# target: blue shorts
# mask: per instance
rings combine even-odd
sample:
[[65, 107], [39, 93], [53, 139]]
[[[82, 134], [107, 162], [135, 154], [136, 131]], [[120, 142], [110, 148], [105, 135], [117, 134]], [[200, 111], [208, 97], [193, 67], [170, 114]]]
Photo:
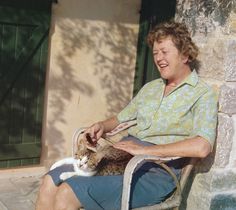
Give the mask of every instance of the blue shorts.
[[[113, 176], [95, 176], [89, 177], [75, 176], [63, 181], [70, 186], [80, 202], [86, 210], [121, 210], [121, 201], [123, 182], [123, 175], [117, 175]], [[158, 203], [162, 201], [171, 194], [176, 187], [173, 179], [165, 170], [155, 163], [148, 162], [143, 165], [134, 173], [133, 178], [131, 190], [131, 198], [130, 202], [131, 208], [136, 208], [148, 205], [152, 205]], [[59, 177], [62, 172], [73, 171], [73, 165], [64, 165], [53, 170], [48, 172], [48, 173], [52, 178], [55, 184], [56, 185], [60, 185], [62, 182]], [[181, 169], [184, 162], [180, 159], [171, 161], [167, 164], [179, 178], [180, 177]], [[135, 141], [139, 141], [141, 143], [150, 145], [151, 143], [144, 142], [135, 139]]]

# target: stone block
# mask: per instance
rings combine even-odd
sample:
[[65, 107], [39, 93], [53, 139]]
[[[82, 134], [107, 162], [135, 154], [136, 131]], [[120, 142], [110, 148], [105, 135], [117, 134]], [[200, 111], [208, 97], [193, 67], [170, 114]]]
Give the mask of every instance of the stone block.
[[225, 77], [224, 66], [224, 55], [226, 52], [225, 44], [225, 40], [221, 39], [217, 39], [217, 41], [215, 38], [209, 39], [205, 42], [203, 43], [201, 42], [202, 38], [201, 37], [197, 37], [197, 45], [199, 46], [200, 52], [198, 59], [201, 61], [199, 71], [198, 71], [200, 76], [204, 78], [209, 78], [213, 79], [222, 80], [223, 81]]
[[218, 132], [216, 143], [216, 151], [214, 167], [224, 168], [229, 162], [230, 154], [232, 147], [234, 131], [234, 127], [232, 118], [224, 114], [219, 114], [218, 119]]
[[211, 210], [235, 210], [236, 208], [236, 191], [233, 193], [223, 193], [223, 192], [219, 194], [214, 195], [211, 202], [210, 209]]
[[192, 185], [191, 190], [189, 193], [186, 203], [186, 204], [184, 207], [181, 203], [181, 207], [180, 210], [209, 210], [210, 203], [211, 199], [211, 193], [203, 186], [196, 180], [194, 180], [194, 182]]
[[232, 84], [234, 85], [224, 85], [221, 87], [219, 101], [219, 108], [220, 112], [231, 115], [236, 114], [236, 84]]
[[236, 12], [232, 12], [234, 13], [231, 13], [229, 21], [228, 26], [230, 33], [236, 33]]
[[215, 193], [218, 192], [226, 191], [231, 190], [235, 190], [236, 188], [236, 170], [230, 169], [223, 169], [221, 170], [214, 170], [214, 172], [212, 178], [211, 191]]
[[236, 81], [236, 40], [229, 40], [226, 45], [227, 48], [225, 56], [224, 63], [225, 77], [225, 81]]
[[183, 196], [183, 200], [181, 205], [180, 210], [200, 210], [198, 209], [205, 210], [209, 210], [210, 203], [211, 199], [211, 187], [212, 173], [210, 172], [202, 172], [197, 165], [197, 168], [195, 168], [193, 177], [191, 176], [187, 183], [187, 189], [188, 190], [184, 189]]
[[8, 210], [6, 206], [0, 201], [0, 209], [3, 210]]
[[[236, 171], [236, 133], [234, 133], [233, 142], [231, 153], [230, 158], [229, 167], [234, 168]], [[234, 130], [236, 130], [236, 115], [233, 115], [232, 117], [234, 124]]]
[[[230, 210], [233, 205], [235, 201], [236, 191], [236, 171], [232, 169], [212, 169], [207, 172], [202, 172], [202, 173], [198, 171], [195, 175], [190, 186], [189, 187], [188, 191], [184, 190], [183, 202], [180, 207], [180, 210], [216, 210], [220, 209], [224, 210], [229, 208]], [[219, 205], [219, 208], [216, 206]]]
[[[206, 35], [215, 31], [220, 28], [224, 31], [229, 33], [234, 31], [234, 27], [235, 27], [234, 23], [235, 17], [234, 18], [235, 10], [235, 1], [221, 1], [211, 0], [207, 1], [203, 0], [198, 0], [197, 2], [193, 0], [177, 0], [176, 9], [176, 19], [179, 21], [185, 21], [190, 28], [192, 29], [194, 34], [199, 33]], [[228, 26], [229, 19], [233, 19]]]

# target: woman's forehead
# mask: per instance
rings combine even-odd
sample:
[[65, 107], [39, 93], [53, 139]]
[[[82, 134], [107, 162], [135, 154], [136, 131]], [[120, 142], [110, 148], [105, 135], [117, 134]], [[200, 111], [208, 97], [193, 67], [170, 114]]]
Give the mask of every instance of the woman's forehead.
[[170, 38], [172, 37], [168, 37], [164, 38], [154, 42], [153, 49], [158, 48], [165, 47], [169, 47], [167, 46], [171, 47], [175, 47], [175, 45], [172, 39]]

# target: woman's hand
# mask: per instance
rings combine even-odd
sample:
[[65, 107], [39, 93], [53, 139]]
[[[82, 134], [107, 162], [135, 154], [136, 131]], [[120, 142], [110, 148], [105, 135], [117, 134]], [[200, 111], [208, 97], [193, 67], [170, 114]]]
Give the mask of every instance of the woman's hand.
[[119, 123], [119, 122], [116, 116], [115, 116], [106, 120], [95, 123], [89, 127], [89, 128], [85, 130], [84, 135], [86, 136], [90, 135], [89, 136], [93, 142], [97, 142], [101, 137], [104, 133], [108, 132], [115, 128]]
[[141, 155], [145, 154], [145, 152], [148, 146], [146, 146], [138, 144], [131, 140], [124, 140], [126, 141], [121, 141], [113, 145], [113, 147], [127, 152], [133, 155]]
[[93, 142], [97, 142], [100, 139], [104, 132], [104, 126], [102, 122], [98, 122], [92, 125], [87, 129], [85, 130], [84, 134], [86, 137], [88, 134]]

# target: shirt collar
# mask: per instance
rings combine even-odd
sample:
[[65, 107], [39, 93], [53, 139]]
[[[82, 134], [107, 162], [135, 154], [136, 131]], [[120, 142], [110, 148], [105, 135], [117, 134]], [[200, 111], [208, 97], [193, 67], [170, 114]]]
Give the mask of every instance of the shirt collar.
[[[181, 84], [177, 86], [179, 86], [184, 84], [188, 84], [192, 86], [196, 86], [198, 82], [199, 78], [197, 73], [196, 70], [193, 70], [189, 76], [182, 82], [181, 83]], [[159, 82], [162, 84], [166, 84], [166, 80], [162, 78], [160, 78]]]
[[183, 81], [183, 85], [185, 83], [191, 85], [192, 86], [196, 86], [198, 82], [199, 78], [197, 73], [196, 70], [193, 70], [191, 74]]

